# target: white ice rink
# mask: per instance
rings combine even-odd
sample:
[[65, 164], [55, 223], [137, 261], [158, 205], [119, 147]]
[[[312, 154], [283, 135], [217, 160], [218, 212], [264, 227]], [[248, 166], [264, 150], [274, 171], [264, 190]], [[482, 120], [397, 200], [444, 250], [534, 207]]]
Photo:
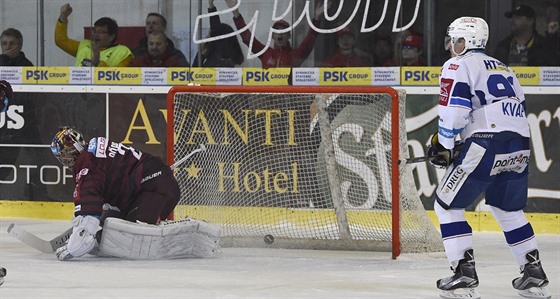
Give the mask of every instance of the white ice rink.
[[[54, 255], [43, 254], [11, 237], [6, 231], [9, 224], [14, 222], [45, 239], [50, 239], [70, 226], [70, 221], [33, 220], [29, 219], [0, 219], [0, 266], [7, 268], [8, 272], [4, 285], [0, 286], [0, 299], [31, 298], [80, 298], [129, 298], [133, 299], [150, 298], [333, 298], [439, 298], [435, 283], [437, 279], [451, 274], [444, 253], [420, 254], [405, 254], [396, 260], [391, 260], [390, 253], [366, 252], [275, 249], [266, 248], [256, 249], [224, 248], [221, 257], [213, 259], [191, 259], [152, 261], [134, 261], [106, 258], [89, 257], [60, 263]], [[518, 276], [518, 270], [501, 233], [474, 232], [475, 255], [480, 282], [479, 291], [483, 298], [520, 298], [511, 286], [511, 280]], [[549, 288], [553, 298], [560, 298], [560, 235], [538, 235], [541, 258], [550, 281]]]

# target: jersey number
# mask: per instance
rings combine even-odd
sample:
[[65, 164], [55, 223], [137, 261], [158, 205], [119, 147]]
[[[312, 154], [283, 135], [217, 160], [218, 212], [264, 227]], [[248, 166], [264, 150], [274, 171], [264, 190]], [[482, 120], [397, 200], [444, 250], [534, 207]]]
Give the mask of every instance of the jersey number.
[[[495, 99], [491, 100], [494, 102], [499, 101], [506, 98], [513, 98], [517, 97], [516, 93], [513, 87], [513, 77], [507, 77], [507, 78], [500, 74], [494, 74], [489, 76], [487, 83], [487, 87], [488, 91]], [[484, 91], [477, 90], [476, 93], [480, 100], [482, 105], [488, 104], [485, 95]]]

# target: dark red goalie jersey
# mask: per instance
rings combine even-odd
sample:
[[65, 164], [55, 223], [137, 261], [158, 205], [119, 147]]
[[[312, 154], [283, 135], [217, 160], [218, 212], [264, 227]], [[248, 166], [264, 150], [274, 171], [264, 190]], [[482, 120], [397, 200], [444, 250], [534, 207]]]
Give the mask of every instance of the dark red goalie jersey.
[[135, 193], [139, 189], [142, 177], [143, 167], [143, 161], [152, 156], [103, 137], [97, 137], [90, 140], [87, 151], [82, 152], [78, 157], [73, 168], [76, 185], [73, 196], [75, 205], [75, 216], [82, 215], [92, 215], [101, 216], [102, 208], [104, 202], [119, 208], [123, 214], [127, 214]]

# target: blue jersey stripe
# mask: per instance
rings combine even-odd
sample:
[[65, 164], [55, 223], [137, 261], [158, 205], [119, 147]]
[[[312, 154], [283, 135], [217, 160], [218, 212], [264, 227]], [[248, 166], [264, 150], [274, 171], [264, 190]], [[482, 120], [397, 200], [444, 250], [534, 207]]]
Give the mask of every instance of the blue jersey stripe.
[[472, 109], [472, 105], [471, 101], [466, 99], [454, 97], [453, 96], [450, 100], [450, 101], [449, 105], [462, 106]]
[[455, 129], [451, 129], [445, 128], [440, 126], [438, 129], [438, 133], [447, 138], [453, 138], [458, 134], [462, 132], [463, 128]]

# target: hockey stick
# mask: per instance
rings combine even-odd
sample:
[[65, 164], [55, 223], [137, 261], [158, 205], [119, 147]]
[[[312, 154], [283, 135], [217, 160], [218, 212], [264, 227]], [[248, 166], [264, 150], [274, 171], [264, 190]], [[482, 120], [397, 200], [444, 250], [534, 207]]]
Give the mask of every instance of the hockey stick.
[[13, 223], [7, 229], [8, 233], [27, 245], [40, 251], [44, 253], [53, 253], [60, 247], [64, 246], [65, 243], [69, 238], [72, 233], [73, 228], [71, 227], [62, 233], [51, 240], [44, 240], [29, 232]]
[[410, 164], [422, 162], [434, 160], [433, 159], [438, 156], [422, 156], [424, 157], [419, 157], [409, 158], [404, 160], [400, 160], [399, 159], [398, 164], [402, 164], [404, 161], [406, 164]]
[[194, 150], [170, 166], [171, 169], [173, 170], [180, 166], [183, 163], [188, 159], [194, 155], [199, 152], [206, 151], [206, 146], [205, 148], [204, 144], [200, 144], [198, 148]]

